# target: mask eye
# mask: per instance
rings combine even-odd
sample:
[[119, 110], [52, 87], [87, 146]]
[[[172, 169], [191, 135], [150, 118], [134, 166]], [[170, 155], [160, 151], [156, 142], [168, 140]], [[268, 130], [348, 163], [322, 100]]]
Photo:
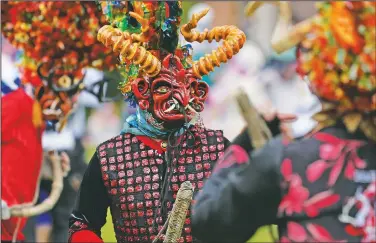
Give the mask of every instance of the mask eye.
[[165, 86], [162, 86], [156, 89], [158, 90], [155, 90], [159, 93], [164, 94], [168, 92], [169, 92], [169, 87]]

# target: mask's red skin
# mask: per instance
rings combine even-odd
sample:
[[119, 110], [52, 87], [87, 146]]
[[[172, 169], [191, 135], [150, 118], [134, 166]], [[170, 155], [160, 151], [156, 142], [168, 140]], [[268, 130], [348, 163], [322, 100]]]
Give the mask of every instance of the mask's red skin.
[[[184, 69], [183, 65], [178, 57], [170, 54], [163, 59], [161, 72], [154, 79], [142, 78], [136, 79], [132, 84], [132, 90], [138, 102], [139, 107], [143, 110], [149, 111], [158, 122], [163, 122], [165, 127], [172, 127], [181, 126], [185, 121], [184, 114], [178, 110], [173, 110], [169, 112], [165, 112], [174, 102], [172, 98], [175, 98], [179, 103], [180, 107], [185, 107], [189, 104], [197, 112], [201, 112], [204, 108], [204, 102], [208, 95], [209, 86], [206, 83], [198, 80], [193, 74], [191, 69]], [[185, 109], [188, 123], [195, 115], [190, 109]], [[194, 99], [190, 102], [189, 102], [192, 98]]]

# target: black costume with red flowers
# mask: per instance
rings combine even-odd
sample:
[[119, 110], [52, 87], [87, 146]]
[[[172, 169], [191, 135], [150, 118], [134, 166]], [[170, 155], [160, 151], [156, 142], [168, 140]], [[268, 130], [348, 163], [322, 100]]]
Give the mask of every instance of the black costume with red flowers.
[[[291, 143], [285, 141], [281, 138], [274, 138], [259, 150], [253, 151], [243, 146], [231, 145], [217, 164], [212, 175], [205, 183], [204, 187], [197, 197], [192, 216], [192, 231], [195, 236], [207, 242], [244, 242], [252, 236], [260, 226], [278, 224], [280, 242], [376, 242], [376, 95], [375, 68], [370, 68], [370, 62], [375, 67], [375, 55], [376, 39], [369, 36], [376, 36], [375, 2], [344, 2], [319, 2], [319, 11], [316, 16], [293, 27], [284, 41], [275, 41], [272, 46], [281, 52], [300, 42], [298, 53], [298, 71], [309, 79], [312, 88], [321, 100], [323, 110], [313, 116], [318, 122], [316, 128], [308, 135]], [[261, 2], [252, 2], [247, 9], [254, 12]], [[363, 69], [356, 72], [350, 71], [361, 65]], [[346, 55], [345, 60], [337, 57], [341, 52]], [[287, 2], [279, 2], [279, 6], [286, 7]], [[346, 24], [336, 25], [335, 21]]]
[[238, 145], [232, 145], [225, 153], [223, 159], [218, 162], [213, 174], [197, 197], [193, 217], [193, 234], [206, 242], [244, 242], [252, 236], [260, 226], [276, 223], [279, 227], [279, 235], [282, 242], [370, 242], [374, 241], [375, 217], [375, 210], [376, 144], [367, 142], [363, 134], [350, 134], [342, 127], [330, 127], [294, 143], [285, 144], [281, 138], [276, 138], [272, 140], [263, 148], [250, 154], [242, 147]]

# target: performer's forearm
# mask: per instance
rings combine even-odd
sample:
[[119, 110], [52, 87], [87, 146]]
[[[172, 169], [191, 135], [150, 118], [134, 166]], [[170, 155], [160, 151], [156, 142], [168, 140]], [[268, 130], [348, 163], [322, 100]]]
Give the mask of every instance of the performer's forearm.
[[107, 209], [109, 205], [109, 201], [107, 193], [102, 180], [99, 162], [96, 152], [90, 162], [81, 184], [76, 206], [69, 220], [69, 242], [103, 242], [100, 236], [100, 231], [106, 221]]
[[[243, 149], [249, 153], [251, 153], [253, 150], [254, 149], [252, 145], [251, 137], [246, 128], [244, 128], [240, 134], [232, 141], [232, 144], [241, 146]], [[271, 132], [273, 136], [274, 137], [281, 133], [280, 128], [280, 122], [277, 118], [269, 122], [267, 120], [266, 123]]]

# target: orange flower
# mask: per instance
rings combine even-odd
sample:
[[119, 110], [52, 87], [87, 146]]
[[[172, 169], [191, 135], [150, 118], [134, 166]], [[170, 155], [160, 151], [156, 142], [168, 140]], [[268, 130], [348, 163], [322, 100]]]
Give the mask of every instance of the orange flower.
[[333, 7], [331, 13], [332, 15], [330, 19], [330, 28], [335, 38], [339, 45], [347, 49], [350, 48], [353, 52], [357, 53], [357, 54], [361, 52], [364, 44], [364, 42], [357, 32], [357, 30], [354, 17], [349, 10], [345, 8], [344, 2], [333, 2], [332, 5]]

